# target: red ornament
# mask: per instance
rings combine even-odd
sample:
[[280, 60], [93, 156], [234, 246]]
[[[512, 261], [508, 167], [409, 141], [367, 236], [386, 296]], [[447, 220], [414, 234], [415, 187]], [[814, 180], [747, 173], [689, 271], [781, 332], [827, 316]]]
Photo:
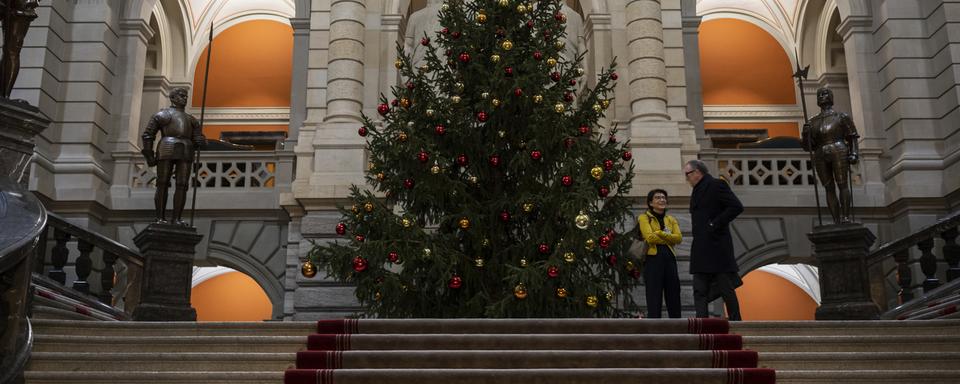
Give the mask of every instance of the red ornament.
[[573, 101], [574, 99], [574, 98], [573, 94], [569, 92], [565, 92], [564, 95], [564, 101], [568, 102], [568, 103]]
[[435, 133], [440, 136], [443, 136], [445, 133], [445, 126], [441, 124], [437, 124], [435, 128]]
[[468, 165], [469, 161], [468, 157], [464, 154], [461, 154], [457, 156], [456, 161], [459, 166], [464, 167]]
[[406, 84], [406, 88], [409, 90], [413, 90], [415, 87], [415, 83], [413, 82], [408, 81]]
[[345, 223], [341, 223], [338, 223], [335, 228], [337, 234], [340, 235], [344, 235], [346, 231], [346, 227]]
[[618, 80], [618, 76], [617, 73], [614, 72], [610, 74], [610, 79], [614, 80], [614, 81]]
[[485, 122], [487, 121], [489, 117], [487, 113], [482, 111], [476, 114], [476, 117], [479, 122]]
[[586, 125], [581, 125], [578, 130], [581, 135], [586, 135], [590, 133], [591, 132], [591, 128], [590, 127]]
[[607, 228], [606, 230], [606, 234], [611, 240], [615, 238], [616, 236], [616, 232], [611, 228]]
[[550, 74], [550, 78], [554, 81], [559, 81], [561, 80], [561, 76], [559, 72], [553, 72]]
[[510, 77], [514, 76], [513, 75], [513, 71], [512, 67], [505, 67], [504, 70], [505, 76]]
[[533, 28], [534, 26], [535, 25], [533, 20], [528, 20], [526, 23], [526, 27], [529, 28]]
[[611, 134], [609, 138], [609, 142], [612, 143], [616, 143], [618, 141], [617, 137], [613, 134]]
[[399, 105], [399, 101], [398, 99], [394, 99], [391, 101], [391, 105], [394, 106], [395, 106]]
[[500, 28], [498, 27], [495, 33], [495, 34], [498, 38], [502, 38], [505, 37], [506, 33], [506, 31], [502, 28]]
[[561, 182], [563, 186], [571, 186], [573, 182], [572, 177], [570, 176], [564, 176], [561, 178]]
[[506, 222], [505, 223], [510, 221], [510, 214], [508, 211], [504, 210], [499, 214], [499, 218], [502, 222]]
[[567, 137], [566, 139], [565, 137], [564, 143], [565, 147], [569, 149], [570, 148], [574, 145], [575, 141], [573, 138], [569, 137]]
[[397, 263], [399, 260], [399, 254], [396, 252], [389, 252], [388, 256], [388, 260], [393, 263]]
[[386, 103], [383, 103], [379, 104], [377, 109], [379, 114], [384, 116], [389, 112], [390, 108]]
[[542, 154], [541, 151], [537, 150], [533, 150], [530, 154], [531, 159], [535, 160], [536, 161], [541, 159], [542, 158]]
[[427, 37], [422, 37], [420, 41], [421, 45], [426, 46], [430, 44], [430, 39]]
[[631, 277], [635, 279], [639, 279], [641, 277], [641, 273], [639, 269], [634, 269], [629, 272]]
[[365, 126], [361, 126], [358, 130], [358, 135], [362, 137], [363, 137], [367, 136], [368, 132], [368, 130]]
[[613, 169], [614, 164], [615, 163], [611, 160], [608, 159], [603, 162], [605, 170], [609, 171]]
[[355, 240], [358, 242], [364, 242], [365, 238], [365, 236], [361, 234], [357, 234], [356, 236], [355, 234]]
[[533, 58], [538, 61], [542, 59], [543, 55], [540, 51], [535, 51], [533, 54]]
[[488, 160], [489, 164], [493, 167], [497, 167], [501, 164], [501, 159], [499, 155], [491, 155]]
[[538, 245], [538, 249], [539, 253], [544, 254], [549, 254], [551, 249], [549, 245], [545, 243], [542, 243]]
[[549, 266], [547, 270], [547, 275], [551, 278], [555, 278], [559, 276], [559, 268], [555, 266]]
[[626, 161], [627, 161], [631, 160], [632, 156], [632, 152], [630, 151], [625, 151], [622, 155], [622, 159]]
[[467, 63], [469, 62], [471, 58], [469, 54], [465, 52], [461, 53], [460, 54], [458, 58], [461, 63]]
[[514, 94], [515, 96], [519, 97], [523, 95], [523, 92], [521, 88], [517, 87], [516, 89], [515, 87]]
[[562, 22], [566, 20], [566, 17], [564, 13], [560, 12], [559, 12], [555, 14], [555, 19]]
[[461, 288], [463, 283], [461, 277], [457, 275], [453, 275], [450, 279], [448, 283], [448, 287], [451, 289], [457, 289]]
[[448, 28], [446, 27], [445, 27], [441, 29], [441, 33], [444, 34], [448, 34], [449, 32]]
[[423, 151], [422, 151], [418, 153], [417, 158], [421, 163], [425, 163], [429, 161], [429, 155], [427, 152]]
[[449, 58], [453, 54], [452, 50], [449, 49], [445, 51], [445, 56], [447, 56]]
[[368, 264], [367, 260], [359, 256], [358, 256], [353, 259], [352, 265], [353, 263], [353, 269], [357, 272], [362, 272], [367, 269], [368, 265]]
[[609, 247], [611, 240], [609, 236], [605, 235], [599, 237], [599, 246], [604, 249]]
[[461, 36], [461, 32], [459, 31], [453, 31], [451, 35], [453, 39], [459, 39]]
[[613, 266], [617, 264], [617, 259], [616, 255], [612, 254], [610, 256], [609, 254], [607, 261], [609, 265]]
[[403, 187], [406, 189], [412, 189], [414, 185], [415, 184], [413, 179], [412, 178], [408, 178], [403, 181]]
[[598, 195], [601, 197], [606, 197], [608, 196], [610, 191], [608, 187], [604, 186], [601, 186], [598, 191]]
[[569, 85], [571, 86], [575, 86], [577, 83], [576, 79], [572, 79], [569, 81]]

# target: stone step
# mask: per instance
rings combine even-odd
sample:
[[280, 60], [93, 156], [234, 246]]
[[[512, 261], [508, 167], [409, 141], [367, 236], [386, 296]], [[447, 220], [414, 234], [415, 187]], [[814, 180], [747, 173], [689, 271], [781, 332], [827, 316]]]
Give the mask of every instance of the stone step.
[[294, 370], [285, 372], [285, 384], [304, 384], [327, 383], [350, 384], [386, 383], [395, 384], [486, 384], [490, 383], [505, 384], [578, 384], [597, 383], [602, 384], [625, 383], [660, 384], [690, 383], [701, 384], [725, 384], [734, 383], [773, 384], [775, 374], [772, 370], [760, 369], [670, 368], [647, 369], [643, 368], [610, 368], [606, 369], [348, 369], [326, 370]]
[[842, 383], [847, 384], [852, 383], [861, 384], [958, 384], [958, 373], [954, 370], [777, 370], [776, 384], [833, 384]]
[[929, 370], [954, 370], [960, 379], [960, 352], [764, 352], [759, 355], [758, 367], [775, 369], [779, 372], [783, 370]]
[[260, 336], [305, 336], [316, 331], [316, 322], [130, 322], [126, 321], [108, 322], [91, 321], [83, 322], [56, 320], [38, 319], [31, 321], [36, 334], [48, 335], [128, 336], [222, 336], [235, 335], [240, 336], [254, 334]]
[[32, 351], [39, 352], [192, 352], [239, 352], [290, 353], [306, 349], [307, 336], [139, 336], [85, 336], [36, 334]]
[[92, 371], [106, 371], [117, 372], [140, 371], [172, 372], [189, 371], [233, 371], [237, 372], [264, 371], [282, 371], [295, 366], [296, 353], [232, 353], [228, 352], [206, 353], [165, 352], [159, 353], [74, 352], [33, 352], [27, 369], [33, 371], [69, 371], [73, 372]]
[[918, 352], [960, 352], [960, 336], [949, 335], [945, 336], [927, 335], [910, 336], [904, 335], [885, 336], [871, 335], [861, 336], [743, 336], [743, 348], [760, 352], [762, 357], [769, 352], [899, 352], [903, 351]]
[[147, 371], [137, 372], [111, 372], [107, 371], [91, 372], [44, 371], [26, 371], [24, 375], [26, 384], [102, 384], [106, 383], [115, 384], [196, 384], [283, 384], [284, 371], [258, 371], [244, 372], [222, 371], [166, 372]]
[[775, 336], [780, 335], [803, 336], [818, 336], [873, 335], [960, 335], [960, 320], [942, 320], [910, 321], [891, 320], [887, 321], [756, 321], [730, 322], [730, 332], [746, 336]]

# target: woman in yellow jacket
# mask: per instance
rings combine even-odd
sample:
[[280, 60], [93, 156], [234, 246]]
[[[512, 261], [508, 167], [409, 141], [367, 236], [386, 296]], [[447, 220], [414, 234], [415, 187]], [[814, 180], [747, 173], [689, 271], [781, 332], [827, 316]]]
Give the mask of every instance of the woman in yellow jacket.
[[643, 275], [645, 280], [646, 300], [649, 318], [661, 318], [662, 302], [666, 301], [667, 311], [670, 318], [681, 318], [680, 286], [677, 263], [673, 246], [677, 245], [683, 240], [677, 220], [673, 216], [666, 215], [667, 197], [666, 191], [661, 189], [653, 189], [647, 195], [648, 210], [638, 218], [638, 225], [642, 240], [647, 244]]

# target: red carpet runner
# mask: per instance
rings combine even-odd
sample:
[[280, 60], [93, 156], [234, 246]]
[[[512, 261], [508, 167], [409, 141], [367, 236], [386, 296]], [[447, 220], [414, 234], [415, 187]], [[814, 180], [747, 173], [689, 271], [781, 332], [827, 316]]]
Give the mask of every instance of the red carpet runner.
[[660, 384], [686, 383], [695, 384], [775, 384], [774, 370], [757, 368], [757, 352], [742, 350], [742, 336], [729, 334], [729, 323], [719, 319], [658, 320], [616, 319], [527, 319], [523, 320], [425, 319], [420, 320], [326, 320], [318, 322], [318, 333], [308, 336], [307, 350], [298, 352], [296, 369], [286, 370], [284, 384], [341, 384], [398, 383], [404, 384], [543, 383], [557, 384], [622, 382]]

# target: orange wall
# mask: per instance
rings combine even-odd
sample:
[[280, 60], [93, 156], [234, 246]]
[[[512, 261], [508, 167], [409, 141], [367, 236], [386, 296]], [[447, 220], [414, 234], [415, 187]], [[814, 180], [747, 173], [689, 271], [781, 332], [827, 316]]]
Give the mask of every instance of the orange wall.
[[287, 131], [288, 127], [287, 125], [206, 125], [203, 129], [204, 135], [209, 139], [219, 139], [222, 132], [229, 131], [240, 131], [244, 132], [251, 131], [267, 131], [271, 132], [278, 131]]
[[796, 123], [705, 123], [704, 125], [705, 129], [766, 129], [769, 137], [785, 136], [798, 137], [799, 139], [799, 125]]
[[197, 321], [262, 321], [272, 318], [272, 304], [262, 288], [251, 277], [239, 272], [230, 272], [207, 280], [194, 287], [191, 294], [191, 304], [197, 310]]
[[735, 19], [715, 19], [702, 23], [699, 30], [702, 88], [704, 105], [789, 104], [796, 104], [795, 86], [791, 77], [793, 70], [787, 55], [780, 44], [764, 30], [757, 26], [748, 22]]
[[787, 280], [771, 273], [756, 270], [747, 274], [743, 279], [744, 284], [736, 290], [741, 308], [741, 315], [744, 320], [814, 320], [817, 306], [816, 302], [800, 288]]
[[[288, 107], [290, 103], [292, 64], [293, 32], [289, 25], [267, 20], [255, 20], [238, 24], [223, 31], [214, 38], [213, 45], [214, 49], [209, 77], [210, 88], [207, 94], [207, 105], [211, 107]], [[196, 65], [192, 102], [194, 107], [199, 107], [202, 103], [203, 80], [208, 49], [205, 48]]]

